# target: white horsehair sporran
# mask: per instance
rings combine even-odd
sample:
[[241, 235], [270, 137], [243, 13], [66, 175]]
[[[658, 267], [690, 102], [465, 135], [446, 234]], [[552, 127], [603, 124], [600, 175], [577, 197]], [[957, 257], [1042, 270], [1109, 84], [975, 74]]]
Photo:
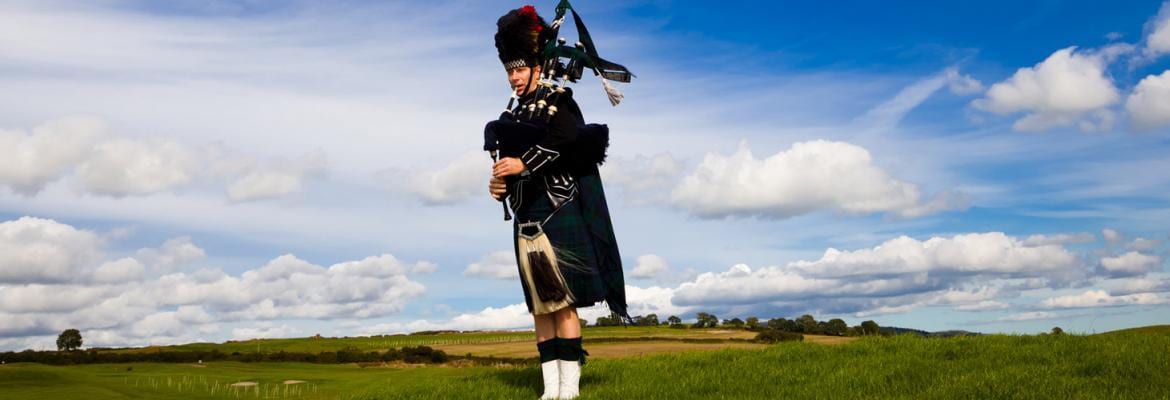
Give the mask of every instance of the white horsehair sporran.
[[540, 220], [518, 224], [518, 237], [517, 242], [519, 257], [519, 264], [523, 282], [527, 287], [532, 298], [533, 306], [533, 314], [538, 315], [552, 313], [570, 306], [574, 300], [571, 292], [567, 287], [559, 266], [555, 251], [547, 236], [542, 229]]

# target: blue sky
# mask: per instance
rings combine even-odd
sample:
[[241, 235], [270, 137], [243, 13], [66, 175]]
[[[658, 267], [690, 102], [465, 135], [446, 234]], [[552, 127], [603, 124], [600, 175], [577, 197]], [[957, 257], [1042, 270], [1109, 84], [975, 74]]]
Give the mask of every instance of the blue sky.
[[[576, 95], [588, 119], [612, 126], [611, 157], [603, 169], [635, 314], [794, 317], [803, 314], [933, 330], [964, 329], [988, 332], [1098, 331], [1166, 322], [1170, 290], [1167, 257], [1170, 169], [1170, 6], [1158, 1], [1126, 2], [1124, 6], [1086, 1], [944, 3], [917, 2], [833, 4], [763, 2], [724, 7], [687, 2], [575, 2], [605, 57], [629, 66], [637, 75], [620, 107], [610, 107], [594, 78], [577, 84]], [[121, 346], [259, 337], [380, 334], [429, 329], [521, 329], [530, 326], [509, 254], [510, 230], [484, 189], [491, 163], [476, 143], [482, 124], [507, 102], [507, 86], [492, 45], [495, 18], [520, 2], [332, 2], [6, 1], [0, 12], [0, 144], [0, 182], [0, 349], [49, 348], [61, 329], [79, 328], [91, 346]], [[582, 311], [591, 321], [605, 310], [597, 307]], [[555, 2], [535, 3], [547, 18]]]

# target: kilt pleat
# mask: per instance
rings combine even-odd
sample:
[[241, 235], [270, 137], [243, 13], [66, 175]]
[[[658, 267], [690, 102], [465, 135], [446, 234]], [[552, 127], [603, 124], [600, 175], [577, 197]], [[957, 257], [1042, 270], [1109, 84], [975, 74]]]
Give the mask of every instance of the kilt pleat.
[[[542, 227], [556, 251], [560, 270], [574, 299], [573, 306], [579, 308], [592, 306], [601, 301], [609, 303], [611, 309], [620, 304], [618, 314], [625, 314], [624, 282], [622, 276], [621, 263], [599, 176], [595, 175], [579, 176], [578, 195], [564, 204]], [[516, 213], [513, 235], [515, 241], [519, 223], [544, 219], [554, 210], [539, 179], [524, 180], [525, 204]], [[529, 313], [533, 311], [532, 294], [526, 286], [521, 283]], [[514, 242], [514, 248], [518, 262], [521, 255]], [[615, 303], [615, 294], [620, 301]]]

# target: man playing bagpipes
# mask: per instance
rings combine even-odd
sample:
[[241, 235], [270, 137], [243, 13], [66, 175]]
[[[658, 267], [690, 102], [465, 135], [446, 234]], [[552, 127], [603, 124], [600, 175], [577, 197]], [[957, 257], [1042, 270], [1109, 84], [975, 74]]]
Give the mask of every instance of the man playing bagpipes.
[[[513, 92], [505, 113], [485, 127], [485, 148], [496, 160], [489, 188], [492, 197], [505, 202], [505, 220], [514, 215], [513, 234], [524, 299], [533, 316], [544, 384], [542, 399], [575, 398], [579, 391], [580, 368], [587, 354], [581, 344], [581, 331], [577, 309], [605, 301], [612, 313], [628, 321], [621, 261], [598, 170], [608, 144], [608, 127], [598, 124], [586, 124], [567, 84], [578, 81], [586, 67], [598, 75], [613, 105], [622, 98], [605, 80], [628, 82], [632, 76], [625, 68], [598, 57], [588, 32], [567, 0], [560, 1], [553, 24], [546, 24], [531, 5], [511, 11], [499, 19], [495, 42]], [[567, 10], [572, 12], [581, 41], [571, 47], [556, 37]]]

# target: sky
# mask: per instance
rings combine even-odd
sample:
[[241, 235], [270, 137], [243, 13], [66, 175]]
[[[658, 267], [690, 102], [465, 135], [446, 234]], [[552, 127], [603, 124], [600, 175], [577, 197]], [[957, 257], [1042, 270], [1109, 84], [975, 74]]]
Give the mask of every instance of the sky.
[[[572, 86], [587, 120], [611, 126], [610, 156], [601, 168], [622, 256], [631, 314], [693, 319], [698, 311], [725, 318], [814, 316], [936, 331], [958, 329], [991, 333], [1096, 332], [1170, 322], [1170, 274], [1167, 270], [1170, 205], [1170, 147], [1170, 3], [1069, 1], [900, 2], [744, 2], [728, 7], [701, 1], [574, 1], [603, 57], [627, 66], [636, 74], [619, 106], [611, 107], [595, 77]], [[510, 225], [486, 190], [491, 161], [480, 149], [482, 127], [508, 103], [508, 85], [493, 45], [496, 17], [524, 3], [508, 2], [5, 0], [0, 12], [0, 350], [51, 349], [63, 329], [81, 329], [87, 347], [139, 346], [266, 337], [355, 336], [443, 329], [531, 329], [511, 252]], [[608, 312], [600, 305], [580, 311], [590, 322]], [[555, 1], [535, 1], [538, 11], [550, 19]]]

